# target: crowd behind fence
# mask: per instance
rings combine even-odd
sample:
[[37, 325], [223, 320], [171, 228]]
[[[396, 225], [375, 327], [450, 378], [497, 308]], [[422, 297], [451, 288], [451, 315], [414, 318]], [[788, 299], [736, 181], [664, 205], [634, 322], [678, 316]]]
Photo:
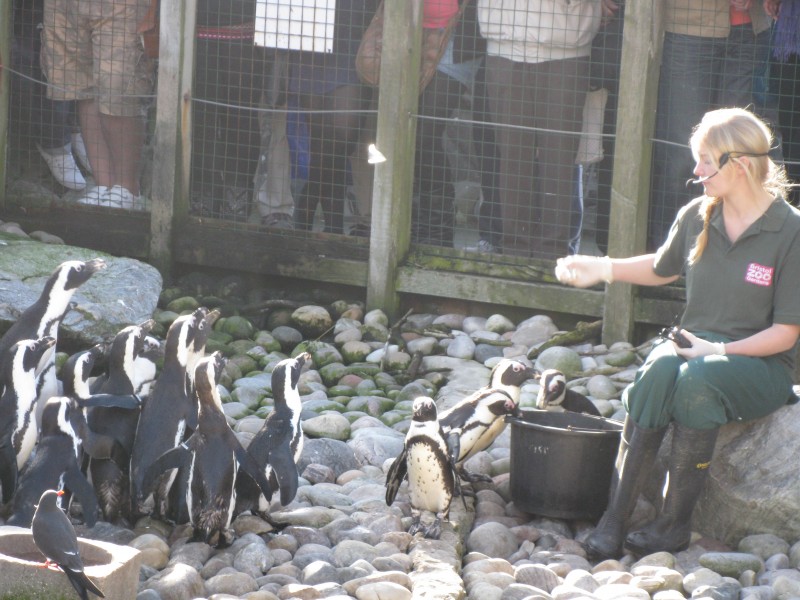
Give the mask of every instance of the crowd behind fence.
[[[616, 138], [619, 99], [626, 94], [645, 98], [644, 89], [620, 88], [621, 56], [632, 35], [623, 28], [652, 26], [625, 18], [626, 4], [613, 0], [426, 0], [419, 3], [424, 64], [431, 46], [441, 49], [412, 113], [415, 125], [409, 230], [411, 247], [453, 248], [483, 261], [551, 260], [572, 252], [602, 254], [608, 253]], [[383, 4], [374, 0], [197, 0], [194, 14], [193, 71], [190, 88], [188, 216], [219, 220], [227, 227], [303, 239], [321, 232], [352, 241], [370, 237], [374, 227], [374, 173], [383, 149], [378, 146], [379, 92], [356, 68], [360, 48]], [[7, 190], [34, 183], [51, 203], [144, 212], [152, 210], [152, 174], [158, 170], [155, 123], [160, 48], [153, 46], [165, 8], [154, 0], [12, 0], [11, 59], [4, 62], [11, 86], [8, 120]], [[664, 0], [661, 28], [651, 34], [661, 53], [658, 90], [647, 109], [655, 112], [648, 196], [649, 206], [645, 246], [654, 250], [664, 238], [678, 208], [703, 189], [688, 183], [695, 163], [687, 144], [691, 129], [706, 110], [722, 106], [749, 106], [775, 128], [774, 159], [784, 163], [792, 179], [800, 179], [800, 113], [798, 109], [798, 3], [792, 0]], [[20, 195], [6, 193], [7, 205]]]

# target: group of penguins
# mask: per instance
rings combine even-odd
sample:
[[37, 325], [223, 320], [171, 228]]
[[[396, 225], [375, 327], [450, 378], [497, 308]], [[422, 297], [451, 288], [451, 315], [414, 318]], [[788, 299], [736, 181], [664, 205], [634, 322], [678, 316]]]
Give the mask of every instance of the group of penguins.
[[[92, 528], [101, 512], [105, 521], [133, 523], [145, 514], [178, 524], [191, 523], [195, 539], [222, 548], [231, 542], [230, 522], [237, 515], [249, 510], [268, 519], [273, 493], [278, 491], [281, 505], [287, 506], [295, 497], [299, 479], [297, 465], [303, 446], [299, 384], [302, 369], [312, 361], [308, 352], [280, 361], [271, 372], [274, 408], [245, 450], [224, 416], [217, 385], [226, 362], [219, 351], [205, 356], [206, 340], [220, 312], [201, 307], [174, 320], [163, 344], [149, 334], [153, 321], [123, 328], [112, 341], [69, 356], [56, 377], [55, 355], [59, 325], [70, 308], [75, 290], [107, 266], [102, 259], [63, 262], [49, 277], [38, 300], [26, 310], [0, 339], [0, 485], [7, 524], [31, 528], [35, 542], [48, 561], [61, 567], [82, 599], [102, 593], [83, 572], [74, 529], [68, 515], [73, 496], [80, 502], [85, 524]], [[465, 471], [464, 462], [490, 445], [505, 428], [505, 417], [518, 411], [521, 384], [534, 377], [542, 378], [538, 407], [599, 414], [590, 400], [567, 390], [565, 376], [556, 370], [539, 374], [519, 360], [503, 359], [492, 370], [489, 383], [439, 415], [431, 397], [417, 397], [404, 447], [386, 474], [386, 503], [392, 505], [403, 481], [407, 480], [413, 519], [409, 532], [437, 539], [453, 498], [461, 493], [460, 478], [473, 482], [488, 478]], [[423, 510], [434, 513], [433, 522], [425, 526], [421, 520]], [[107, 366], [101, 375], [92, 374], [102, 358]], [[163, 366], [156, 367], [163, 351]]]

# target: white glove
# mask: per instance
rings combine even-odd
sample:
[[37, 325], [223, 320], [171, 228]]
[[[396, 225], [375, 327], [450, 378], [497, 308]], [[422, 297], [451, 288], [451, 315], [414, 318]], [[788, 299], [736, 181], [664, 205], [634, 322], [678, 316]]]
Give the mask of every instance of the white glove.
[[726, 355], [725, 343], [721, 342], [711, 342], [704, 340], [685, 330], [680, 331], [688, 341], [693, 345], [687, 348], [681, 348], [676, 345], [676, 351], [678, 355], [688, 359], [711, 355]]
[[562, 283], [581, 288], [586, 288], [601, 282], [611, 283], [613, 279], [612, 261], [609, 257], [599, 257], [579, 255], [573, 255], [558, 259], [555, 270], [556, 277]]

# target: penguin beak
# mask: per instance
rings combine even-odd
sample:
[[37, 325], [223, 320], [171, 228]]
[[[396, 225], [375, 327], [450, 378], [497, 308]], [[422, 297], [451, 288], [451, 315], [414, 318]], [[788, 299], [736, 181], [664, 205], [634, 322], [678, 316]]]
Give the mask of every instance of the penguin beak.
[[107, 264], [102, 258], [96, 258], [85, 262], [85, 267], [89, 272], [94, 273], [107, 268]]
[[213, 325], [217, 320], [221, 314], [219, 309], [214, 309], [206, 315], [205, 320], [209, 326]]
[[153, 319], [149, 319], [139, 325], [140, 328], [146, 333], [150, 332], [152, 330], [155, 325], [155, 321]]

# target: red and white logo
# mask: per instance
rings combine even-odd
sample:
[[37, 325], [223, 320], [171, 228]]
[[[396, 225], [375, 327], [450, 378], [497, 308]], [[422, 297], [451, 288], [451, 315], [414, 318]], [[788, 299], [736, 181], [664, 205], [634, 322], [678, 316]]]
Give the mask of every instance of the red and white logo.
[[774, 267], [769, 267], [761, 265], [757, 263], [750, 263], [747, 268], [745, 279], [746, 282], [762, 286], [771, 286], [774, 272]]

